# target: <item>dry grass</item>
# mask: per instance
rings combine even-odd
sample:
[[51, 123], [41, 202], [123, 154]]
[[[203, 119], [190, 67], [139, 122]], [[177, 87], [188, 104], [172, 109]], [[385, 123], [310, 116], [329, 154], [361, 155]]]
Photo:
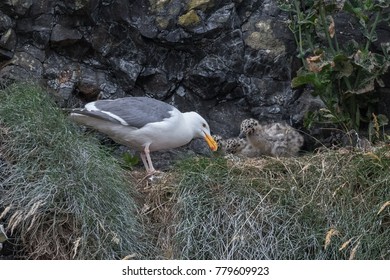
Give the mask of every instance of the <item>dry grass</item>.
[[170, 180], [163, 180], [150, 187], [148, 208], [154, 212], [153, 220], [158, 222], [160, 233], [158, 240], [170, 240], [166, 246], [160, 246], [167, 254], [162, 257], [184, 259], [389, 259], [390, 213], [386, 202], [390, 198], [389, 175], [390, 160], [388, 153], [389, 148], [385, 146], [374, 153], [364, 153], [349, 151], [326, 151], [316, 154], [310, 154], [297, 158], [268, 158], [258, 159], [218, 158], [209, 159], [201, 158], [190, 159], [182, 162], [177, 166], [176, 171], [168, 174]]

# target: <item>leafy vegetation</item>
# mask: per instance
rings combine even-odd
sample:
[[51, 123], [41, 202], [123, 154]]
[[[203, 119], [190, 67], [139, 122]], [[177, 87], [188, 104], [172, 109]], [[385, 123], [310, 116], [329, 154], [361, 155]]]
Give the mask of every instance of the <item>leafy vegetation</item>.
[[124, 153], [122, 156], [123, 163], [123, 167], [128, 169], [131, 170], [139, 163], [139, 158], [136, 156], [129, 153]]
[[[372, 48], [372, 43], [377, 40], [377, 29], [380, 24], [389, 24], [390, 20], [389, 0], [341, 0], [337, 1], [321, 0], [300, 1], [296, 0], [279, 0], [280, 7], [290, 15], [290, 28], [294, 35], [298, 50], [298, 56], [302, 61], [302, 66], [297, 75], [292, 81], [292, 87], [298, 87], [304, 85], [310, 85], [313, 90], [313, 94], [319, 96], [327, 108], [317, 112], [310, 112], [305, 125], [309, 126], [316, 122], [336, 125], [346, 131], [353, 129], [359, 131], [364, 123], [368, 130], [369, 137], [372, 142], [379, 136], [380, 128], [388, 123], [387, 116], [375, 114], [375, 107], [378, 101], [376, 90], [377, 86], [383, 86], [382, 75], [386, 73], [390, 65], [390, 42], [382, 43], [380, 51]], [[347, 14], [352, 24], [359, 32], [351, 36], [348, 41], [339, 42], [336, 22], [335, 18], [341, 14]]]

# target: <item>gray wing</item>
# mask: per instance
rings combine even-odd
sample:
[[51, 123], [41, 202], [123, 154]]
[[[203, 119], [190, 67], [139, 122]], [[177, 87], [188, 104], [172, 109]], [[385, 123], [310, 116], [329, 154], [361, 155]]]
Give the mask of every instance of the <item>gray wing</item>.
[[[146, 97], [126, 97], [113, 100], [101, 100], [90, 103], [86, 105], [86, 109], [78, 110], [74, 110], [74, 112], [85, 115], [101, 119], [110, 121], [114, 123], [119, 123], [133, 127], [140, 128], [149, 123], [162, 121], [163, 119], [171, 117], [170, 112], [176, 108], [173, 106], [158, 100]], [[91, 110], [94, 106], [97, 109]]]

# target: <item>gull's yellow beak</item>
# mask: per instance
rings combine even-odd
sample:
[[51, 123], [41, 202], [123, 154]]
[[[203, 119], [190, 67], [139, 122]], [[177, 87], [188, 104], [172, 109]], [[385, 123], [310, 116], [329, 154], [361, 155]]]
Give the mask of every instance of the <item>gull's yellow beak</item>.
[[218, 149], [218, 145], [212, 136], [206, 133], [204, 139], [205, 137], [205, 140], [212, 151], [216, 151]]

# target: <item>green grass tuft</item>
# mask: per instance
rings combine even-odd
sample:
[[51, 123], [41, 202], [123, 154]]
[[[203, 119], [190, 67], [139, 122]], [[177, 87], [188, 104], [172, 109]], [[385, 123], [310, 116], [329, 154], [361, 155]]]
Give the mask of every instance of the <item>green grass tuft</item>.
[[86, 137], [80, 134], [75, 126], [69, 122], [65, 114], [54, 103], [49, 95], [36, 86], [23, 84], [11, 86], [0, 92], [0, 155], [2, 167], [0, 173], [0, 211], [10, 233], [21, 250], [22, 258], [37, 259], [116, 259], [135, 254], [135, 258], [147, 258], [152, 251], [141, 223], [138, 218], [136, 205], [132, 197], [134, 193], [132, 185], [127, 181], [117, 161], [98, 145], [95, 139]]

